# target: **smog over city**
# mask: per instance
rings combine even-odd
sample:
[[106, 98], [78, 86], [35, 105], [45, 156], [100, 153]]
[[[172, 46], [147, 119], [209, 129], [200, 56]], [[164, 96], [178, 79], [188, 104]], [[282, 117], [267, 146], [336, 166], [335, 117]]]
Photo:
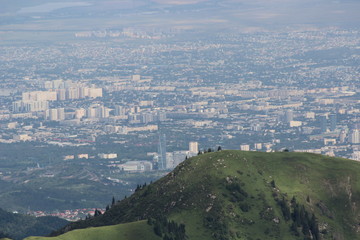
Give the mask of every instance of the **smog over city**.
[[[0, 6], [0, 237], [19, 239], [37, 235], [58, 235], [77, 228], [132, 223], [134, 228], [147, 229], [152, 233], [141, 232], [150, 240], [173, 239], [360, 239], [355, 230], [358, 226], [359, 173], [350, 169], [357, 169], [360, 153], [360, 0], [108, 0], [69, 1], [65, 0], [2, 0]], [[218, 185], [225, 184], [221, 190], [213, 190], [203, 182], [217, 175], [221, 175]], [[202, 191], [211, 202], [191, 200], [186, 197]], [[9, 219], [25, 216], [20, 231]], [[141, 234], [128, 238], [123, 230], [124, 236], [116, 235], [114, 239], [144, 239]], [[93, 239], [110, 239], [99, 230]], [[273, 212], [267, 226], [265, 210], [271, 208]], [[319, 189], [304, 190], [306, 184], [323, 186]], [[292, 171], [291, 166], [295, 169], [293, 182], [284, 176]], [[55, 220], [53, 226], [42, 218], [52, 216]], [[231, 165], [233, 157], [247, 163]], [[347, 199], [344, 210], [335, 203]], [[209, 175], [195, 172], [202, 165]], [[309, 219], [296, 219], [297, 210]], [[275, 164], [263, 163], [261, 159], [271, 159]], [[115, 225], [120, 229], [128, 229], [129, 225]], [[354, 216], [349, 220], [340, 220], [346, 215]], [[165, 197], [172, 192], [176, 200]], [[167, 225], [176, 230], [166, 232]], [[287, 169], [287, 174], [276, 170]], [[318, 158], [328, 162], [320, 164]], [[188, 223], [190, 214], [194, 222]], [[75, 223], [66, 227], [67, 221]], [[330, 195], [333, 199], [322, 198]]]

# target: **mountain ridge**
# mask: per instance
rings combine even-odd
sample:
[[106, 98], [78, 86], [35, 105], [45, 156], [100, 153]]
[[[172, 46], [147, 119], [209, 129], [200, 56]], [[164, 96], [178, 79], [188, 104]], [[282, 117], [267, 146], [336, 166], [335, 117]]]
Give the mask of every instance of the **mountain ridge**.
[[171, 173], [152, 184], [140, 187], [133, 195], [117, 203], [103, 215], [78, 222], [73, 223], [53, 234], [58, 235], [74, 229], [118, 224], [165, 216], [179, 223], [185, 224], [187, 236], [191, 239], [338, 239], [358, 239], [358, 224], [360, 197], [360, 186], [358, 182], [360, 166], [358, 162], [349, 160], [305, 153], [278, 152], [274, 153], [248, 152], [228, 150], [212, 153], [208, 153], [194, 157], [183, 162]]

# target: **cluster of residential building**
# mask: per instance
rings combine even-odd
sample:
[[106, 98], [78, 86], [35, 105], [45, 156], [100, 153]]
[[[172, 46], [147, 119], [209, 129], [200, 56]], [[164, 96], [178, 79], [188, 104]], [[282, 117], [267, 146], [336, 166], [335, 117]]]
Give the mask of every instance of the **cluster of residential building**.
[[84, 219], [88, 217], [94, 216], [95, 212], [95, 211], [99, 211], [104, 214], [105, 210], [106, 209], [89, 208], [86, 208], [82, 209], [67, 210], [51, 212], [43, 211], [28, 211], [27, 214], [32, 216], [39, 217], [49, 216], [58, 217], [64, 219], [68, 221], [76, 221]]
[[[201, 149], [220, 145], [224, 148], [264, 151], [275, 151], [287, 148], [296, 151], [306, 151], [351, 158], [359, 160], [360, 142], [359, 129], [359, 80], [354, 61], [360, 57], [356, 53], [340, 55], [336, 62], [328, 59], [316, 59], [312, 57], [313, 52], [328, 52], [340, 46], [355, 50], [359, 42], [355, 32], [328, 29], [324, 32], [311, 31], [282, 33], [260, 33], [256, 36], [249, 34], [220, 34], [214, 39], [201, 42], [157, 43], [135, 47], [131, 45], [119, 46], [114, 43], [91, 42], [80, 45], [68, 45], [71, 57], [65, 54], [57, 56], [61, 60], [56, 63], [66, 70], [61, 73], [41, 74], [19, 66], [19, 75], [23, 77], [18, 84], [23, 86], [22, 90], [12, 88], [12, 73], [6, 73], [2, 78], [8, 78], [3, 84], [9, 91], [3, 94], [0, 112], [1, 127], [0, 142], [9, 144], [21, 141], [30, 141], [76, 147], [95, 145], [100, 136], [111, 136], [111, 143], [122, 142], [136, 150], [135, 140], [127, 140], [135, 136], [141, 136], [137, 141], [146, 143], [147, 139], [157, 139], [152, 154], [144, 151], [144, 159], [122, 159], [121, 153], [115, 158], [120, 162], [114, 164], [125, 171], [160, 169], [170, 169], [199, 151], [183, 150], [189, 141], [196, 141]], [[20, 58], [32, 61], [34, 56], [20, 50], [19, 58], [9, 56], [7, 65], [15, 67]], [[83, 62], [77, 66], [70, 63], [74, 57]], [[55, 57], [50, 49], [44, 49], [50, 58]], [[334, 36], [338, 41], [328, 40], [327, 34]], [[293, 44], [301, 42], [301, 47]]]

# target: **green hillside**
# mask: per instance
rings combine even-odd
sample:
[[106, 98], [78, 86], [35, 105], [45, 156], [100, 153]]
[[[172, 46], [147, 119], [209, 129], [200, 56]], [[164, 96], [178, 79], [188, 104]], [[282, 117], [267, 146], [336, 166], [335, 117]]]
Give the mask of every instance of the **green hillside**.
[[64, 240], [62, 239], [71, 240], [97, 240], [101, 239], [112, 240], [127, 240], [136, 239], [157, 240], [161, 240], [160, 236], [156, 236], [151, 226], [146, 223], [146, 221], [140, 221], [136, 222], [109, 226], [101, 227], [76, 230], [66, 233], [58, 237], [49, 238], [47, 237], [30, 237], [25, 240], [44, 240], [48, 239], [53, 240]]
[[[200, 240], [217, 239], [245, 239], [249, 240], [266, 239], [360, 239], [358, 232], [359, 228], [360, 182], [360, 164], [354, 161], [312, 154], [283, 152], [271, 153], [235, 151], [222, 151], [213, 153], [207, 153], [187, 160], [180, 165], [171, 173], [154, 183], [143, 187], [137, 191], [130, 197], [119, 202], [103, 215], [71, 224], [55, 234], [60, 234], [73, 229], [116, 224], [136, 221], [153, 217], [166, 216], [176, 222], [185, 224], [188, 239]], [[139, 236], [130, 239], [144, 239]]]
[[0, 239], [5, 236], [7, 237], [11, 237], [14, 239], [22, 239], [27, 236], [36, 235], [47, 235], [51, 233], [51, 232], [68, 224], [68, 221], [55, 217], [44, 217], [36, 218], [32, 216], [17, 214], [10, 213], [0, 209]]

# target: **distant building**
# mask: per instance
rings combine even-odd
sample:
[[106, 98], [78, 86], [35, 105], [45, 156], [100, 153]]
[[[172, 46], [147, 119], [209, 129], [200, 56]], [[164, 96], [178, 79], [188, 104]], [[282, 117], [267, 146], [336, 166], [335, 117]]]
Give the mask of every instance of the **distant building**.
[[80, 159], [88, 159], [89, 157], [89, 155], [87, 154], [79, 154], [76, 156]]
[[63, 160], [72, 160], [76, 157], [73, 155], [67, 155], [63, 157]]
[[34, 91], [30, 92], [23, 92], [22, 95], [22, 101], [26, 102], [27, 101], [56, 101], [57, 99], [57, 93], [54, 91]]
[[199, 142], [189, 142], [189, 152], [192, 153], [197, 153], [199, 152], [198, 143]]
[[18, 134], [20, 135], [15, 135], [13, 138], [14, 140], [19, 141], [28, 141], [32, 140], [32, 137], [27, 134]]
[[336, 145], [336, 139], [334, 138], [324, 138], [324, 145]]
[[86, 116], [86, 110], [82, 108], [78, 109], [76, 109], [75, 112], [75, 118], [77, 119], [81, 119], [82, 117]]
[[49, 108], [49, 106], [48, 101], [14, 101], [12, 105], [13, 112], [17, 113], [26, 112], [33, 112], [44, 111]]
[[256, 150], [261, 150], [263, 148], [262, 143], [255, 143], [254, 146]]
[[330, 131], [335, 131], [337, 126], [337, 116], [336, 114], [332, 114], [329, 116], [330, 122]]
[[132, 81], [140, 81], [141, 79], [141, 75], [132, 75]]
[[154, 121], [154, 115], [151, 113], [142, 113], [140, 116], [140, 122], [144, 124], [146, 124]]
[[342, 130], [339, 136], [340, 142], [341, 143], [345, 143], [346, 141], [347, 135], [345, 130]]
[[327, 119], [326, 115], [322, 115], [318, 117], [320, 129], [321, 131], [321, 133], [323, 133], [327, 132]]
[[158, 168], [159, 170], [163, 170], [167, 168], [166, 165], [166, 136], [165, 134], [161, 134], [159, 137], [158, 151], [159, 155], [158, 164]]
[[96, 106], [92, 106], [87, 109], [86, 114], [87, 118], [107, 118], [109, 117], [110, 109], [100, 105], [94, 105]]
[[102, 88], [89, 88], [88, 91], [88, 97], [93, 98], [101, 97], [103, 96], [103, 92]]
[[315, 119], [315, 113], [313, 112], [306, 112], [305, 114], [305, 118], [311, 119]]
[[52, 121], [60, 121], [65, 120], [65, 112], [64, 108], [59, 108], [57, 109], [49, 109], [45, 111], [45, 119]]
[[353, 129], [349, 137], [350, 143], [355, 144], [359, 144], [360, 142], [360, 133], [358, 129], [354, 129], [354, 131]]
[[245, 151], [250, 151], [250, 145], [246, 144], [242, 144], [244, 145], [240, 145], [240, 150]]
[[102, 153], [98, 154], [98, 157], [102, 159], [114, 159], [118, 157], [119, 156], [115, 153]]
[[153, 168], [152, 163], [148, 161], [129, 161], [123, 164], [118, 165], [118, 166], [122, 171], [133, 172], [138, 172], [151, 171]]
[[353, 160], [360, 161], [360, 151], [354, 151], [351, 156], [352, 161]]
[[289, 124], [290, 127], [298, 127], [302, 126], [302, 122], [300, 121], [290, 121]]
[[115, 107], [115, 116], [122, 116], [126, 114], [126, 110], [125, 107], [118, 105], [116, 106]]
[[66, 94], [66, 99], [72, 100], [75, 99], [79, 99], [79, 92], [78, 88], [68, 88]]
[[287, 110], [285, 114], [285, 122], [287, 123], [291, 123], [289, 122], [293, 121], [294, 117], [294, 114], [292, 110]]

